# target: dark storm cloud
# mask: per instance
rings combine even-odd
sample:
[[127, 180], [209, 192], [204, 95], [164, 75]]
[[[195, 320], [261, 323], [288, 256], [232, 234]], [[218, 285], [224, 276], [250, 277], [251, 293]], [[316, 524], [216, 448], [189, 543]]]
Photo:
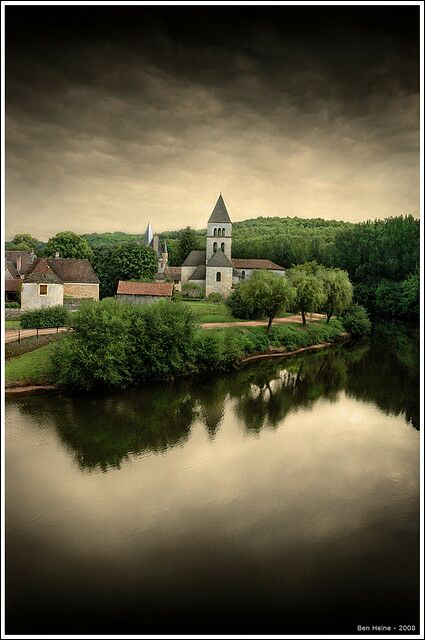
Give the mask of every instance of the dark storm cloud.
[[83, 232], [120, 229], [140, 232], [150, 217], [158, 229], [203, 225], [218, 191], [223, 191], [233, 219], [262, 215], [300, 215], [357, 220], [406, 212], [418, 213], [418, 12], [416, 7], [299, 7], [211, 7], [86, 7], [7, 7], [7, 88], [7, 228], [10, 234], [26, 229], [43, 238], [64, 227]]

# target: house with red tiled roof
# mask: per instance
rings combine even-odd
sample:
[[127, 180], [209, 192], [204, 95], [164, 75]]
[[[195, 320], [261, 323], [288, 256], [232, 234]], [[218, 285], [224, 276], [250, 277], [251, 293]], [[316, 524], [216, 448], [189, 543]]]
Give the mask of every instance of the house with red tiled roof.
[[99, 280], [90, 262], [84, 259], [62, 258], [37, 258], [29, 267], [22, 282], [21, 293], [21, 310], [27, 310], [63, 304], [64, 298], [71, 298], [75, 300], [90, 299], [99, 300]]
[[207, 224], [206, 250], [194, 250], [189, 253], [181, 268], [181, 286], [189, 282], [199, 285], [207, 296], [211, 293], [218, 293], [224, 297], [228, 296], [234, 286], [242, 280], [247, 279], [257, 270], [268, 270], [280, 276], [285, 276], [285, 269], [268, 259], [238, 259], [232, 258], [232, 223], [221, 193], [211, 214]]
[[173, 283], [167, 282], [145, 282], [123, 281], [119, 280], [118, 284], [116, 298], [124, 302], [144, 304], [155, 302], [161, 299], [171, 299], [174, 287]]

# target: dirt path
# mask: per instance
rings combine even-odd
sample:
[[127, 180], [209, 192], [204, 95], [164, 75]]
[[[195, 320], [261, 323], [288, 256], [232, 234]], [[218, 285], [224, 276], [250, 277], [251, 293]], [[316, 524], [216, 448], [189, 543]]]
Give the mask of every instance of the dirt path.
[[67, 331], [67, 327], [60, 327], [56, 328], [30, 329], [5, 329], [5, 343], [21, 340], [25, 338], [45, 335], [54, 334], [62, 332]]
[[[253, 321], [231, 322], [209, 323], [204, 323], [200, 325], [203, 328], [224, 328], [228, 327], [251, 326], [267, 326], [268, 321], [264, 320], [260, 321], [252, 320]], [[276, 324], [291, 323], [301, 323], [302, 319], [300, 314], [286, 317], [278, 318], [274, 318], [272, 326]], [[316, 321], [326, 318], [323, 314], [314, 313], [307, 315], [307, 320], [311, 320]]]

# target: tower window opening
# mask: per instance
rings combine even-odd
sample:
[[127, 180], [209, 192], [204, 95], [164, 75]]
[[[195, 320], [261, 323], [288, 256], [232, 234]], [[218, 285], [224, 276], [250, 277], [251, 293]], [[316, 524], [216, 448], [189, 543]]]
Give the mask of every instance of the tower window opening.
[[225, 234], [225, 228], [222, 228], [222, 235], [224, 238]]
[[213, 245], [213, 252], [215, 253], [217, 250], [217, 242], [214, 242]]
[[214, 228], [214, 236], [217, 236], [217, 228]]
[[225, 251], [225, 244], [223, 241], [221, 244], [221, 249], [224, 254]]
[[218, 236], [221, 237], [221, 230], [219, 227], [218, 232]]

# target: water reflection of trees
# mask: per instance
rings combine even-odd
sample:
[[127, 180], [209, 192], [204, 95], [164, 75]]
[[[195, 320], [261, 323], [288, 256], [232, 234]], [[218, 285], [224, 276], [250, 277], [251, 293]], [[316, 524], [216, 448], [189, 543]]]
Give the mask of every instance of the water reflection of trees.
[[22, 412], [28, 413], [41, 427], [53, 422], [62, 442], [71, 449], [80, 467], [88, 470], [118, 468], [125, 459], [146, 452], [161, 452], [184, 443], [188, 438], [192, 424], [196, 418], [203, 424], [210, 437], [214, 438], [222, 422], [227, 401], [232, 400], [236, 415], [249, 433], [256, 433], [266, 427], [275, 428], [282, 423], [288, 414], [301, 408], [311, 408], [320, 397], [334, 402], [342, 390], [354, 398], [374, 403], [387, 414], [405, 414], [406, 418], [415, 428], [419, 429], [419, 394], [418, 385], [419, 357], [417, 332], [392, 325], [378, 328], [370, 339], [362, 343], [286, 359], [264, 360], [222, 378], [181, 381], [173, 385], [158, 385], [121, 394], [71, 397], [39, 396], [16, 400]]

